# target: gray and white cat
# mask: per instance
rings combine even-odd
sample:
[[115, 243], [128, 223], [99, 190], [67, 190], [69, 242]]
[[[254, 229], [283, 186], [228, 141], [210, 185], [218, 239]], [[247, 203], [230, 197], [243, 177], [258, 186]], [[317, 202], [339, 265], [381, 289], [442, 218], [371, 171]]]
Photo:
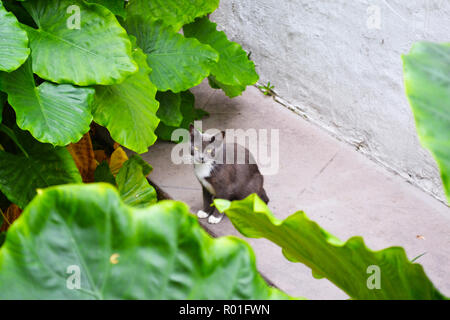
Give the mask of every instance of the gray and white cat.
[[225, 132], [219, 132], [214, 135], [210, 135], [202, 133], [190, 125], [190, 136], [191, 154], [194, 160], [194, 172], [199, 181], [202, 186], [204, 208], [197, 213], [198, 218], [208, 218], [208, 223], [217, 224], [222, 220], [223, 214], [219, 213], [215, 207], [211, 207], [214, 198], [226, 199], [231, 201], [244, 199], [250, 194], [255, 193], [267, 204], [269, 200], [263, 187], [263, 178], [254, 159], [249, 150], [236, 143], [225, 143]]

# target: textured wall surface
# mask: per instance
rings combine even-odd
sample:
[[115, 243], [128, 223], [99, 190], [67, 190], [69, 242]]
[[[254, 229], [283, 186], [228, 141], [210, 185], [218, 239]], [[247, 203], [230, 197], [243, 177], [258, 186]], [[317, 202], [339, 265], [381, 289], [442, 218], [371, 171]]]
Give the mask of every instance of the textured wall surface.
[[271, 82], [275, 87], [275, 92], [290, 106], [339, 138], [352, 144], [366, 155], [398, 173], [407, 179], [440, 199], [444, 198], [438, 171], [431, 154], [421, 147], [417, 137], [413, 116], [404, 92], [401, 55], [408, 52], [415, 41], [424, 40], [442, 42], [450, 42], [450, 0], [314, 0], [221, 0], [220, 8], [211, 16], [232, 40], [241, 43], [246, 50], [250, 51], [260, 76], [260, 83]]

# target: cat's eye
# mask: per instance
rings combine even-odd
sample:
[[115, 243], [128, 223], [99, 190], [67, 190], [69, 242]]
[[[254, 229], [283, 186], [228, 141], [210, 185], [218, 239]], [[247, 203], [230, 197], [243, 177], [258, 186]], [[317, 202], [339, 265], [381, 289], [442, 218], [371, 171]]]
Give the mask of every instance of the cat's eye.
[[197, 151], [200, 149], [196, 146], [194, 146], [194, 149]]
[[208, 149], [207, 152], [208, 153], [212, 153], [212, 149]]

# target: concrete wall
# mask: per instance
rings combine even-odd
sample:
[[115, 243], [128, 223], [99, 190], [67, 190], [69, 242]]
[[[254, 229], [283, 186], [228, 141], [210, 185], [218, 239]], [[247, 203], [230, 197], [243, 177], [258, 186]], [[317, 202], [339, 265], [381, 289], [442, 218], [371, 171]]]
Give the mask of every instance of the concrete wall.
[[438, 170], [430, 153], [421, 147], [418, 140], [411, 110], [404, 93], [401, 54], [407, 53], [415, 41], [424, 40], [443, 42], [450, 41], [450, 0], [244, 0], [222, 0], [219, 8], [211, 17], [231, 40], [241, 43], [256, 63], [261, 83], [271, 82], [275, 87], [275, 91], [284, 103], [341, 139], [352, 144], [366, 155], [400, 174], [412, 182], [440, 199], [444, 198]]

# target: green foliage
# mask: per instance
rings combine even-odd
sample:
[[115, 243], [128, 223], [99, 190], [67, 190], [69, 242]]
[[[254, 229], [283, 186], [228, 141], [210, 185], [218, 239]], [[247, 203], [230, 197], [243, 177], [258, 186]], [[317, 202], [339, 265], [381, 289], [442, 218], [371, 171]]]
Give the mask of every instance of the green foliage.
[[126, 23], [126, 28], [128, 32], [136, 37], [138, 46], [142, 48], [147, 55], [147, 62], [153, 71], [150, 76], [151, 80], [160, 91], [165, 91], [170, 90], [175, 93], [186, 90], [201, 83], [202, 80], [209, 75], [211, 68], [218, 59], [218, 53], [209, 46], [202, 44], [197, 40], [193, 38], [187, 38], [168, 27], [164, 25], [159, 21], [154, 21], [137, 16], [128, 16]]
[[175, 31], [179, 31], [182, 26], [195, 20], [195, 18], [204, 16], [216, 10], [219, 4], [219, 0], [193, 0], [185, 1], [175, 0], [130, 0], [127, 9], [128, 13], [132, 15], [140, 15], [151, 20], [162, 20], [166, 25], [171, 27]]
[[157, 197], [156, 191], [152, 185], [151, 186], [146, 177], [152, 171], [152, 167], [147, 163], [138, 155], [133, 155], [130, 159], [124, 162], [116, 177], [112, 174], [109, 164], [105, 161], [98, 165], [94, 174], [94, 182], [105, 182], [117, 187], [123, 201], [130, 206], [139, 207], [144, 207], [156, 203]]
[[50, 143], [56, 146], [64, 146], [72, 142], [77, 142], [89, 130], [89, 126], [92, 120], [91, 108], [94, 92], [93, 88], [81, 88], [66, 84], [57, 85], [49, 82], [44, 82], [36, 87], [31, 66], [31, 62], [29, 60], [17, 70], [12, 73], [0, 73], [0, 89], [8, 94], [8, 98], [9, 102], [16, 112], [18, 126], [24, 130], [29, 130], [34, 137], [41, 142], [46, 143]]
[[161, 121], [163, 123], [169, 126], [179, 126], [183, 120], [183, 116], [180, 109], [181, 105], [181, 94], [179, 93], [176, 94], [170, 91], [164, 92], [158, 92], [155, 98], [159, 101], [160, 105], [158, 110], [157, 115]]
[[[239, 44], [232, 42], [205, 17], [219, 6], [219, 0], [131, 0], [127, 3], [121, 0], [3, 0], [0, 4], [0, 88], [0, 103], [0, 200], [6, 204], [13, 202], [26, 209], [21, 218], [12, 224], [0, 253], [0, 298], [173, 299], [250, 299], [289, 298], [278, 290], [268, 287], [256, 270], [253, 253], [243, 241], [230, 237], [213, 240], [201, 228], [183, 203], [168, 201], [157, 203], [156, 192], [146, 178], [152, 168], [136, 155], [124, 163], [115, 178], [106, 162], [97, 167], [93, 179], [110, 184], [78, 185], [52, 187], [36, 197], [36, 190], [62, 184], [81, 184], [81, 177], [67, 149], [58, 147], [77, 141], [88, 131], [92, 120], [107, 128], [115, 141], [139, 154], [145, 152], [158, 139], [170, 140], [175, 129], [185, 128], [208, 113], [195, 107], [195, 97], [189, 90], [207, 78], [212, 88], [221, 89], [230, 97], [237, 96], [259, 79], [254, 64]], [[283, 221], [278, 221], [255, 195], [244, 200], [232, 202], [216, 200], [216, 206], [224, 210], [241, 233], [250, 237], [264, 237], [279, 245], [289, 260], [306, 264], [317, 277], [326, 277], [355, 299], [433, 299], [444, 298], [427, 278], [421, 266], [408, 260], [403, 249], [394, 247], [375, 252], [367, 248], [359, 236], [342, 243], [299, 212]], [[439, 164], [447, 195], [450, 199], [450, 122], [448, 118], [450, 95], [450, 44], [419, 43], [404, 59], [406, 89], [413, 109], [422, 143], [432, 151]], [[67, 290], [67, 268], [77, 264], [82, 270], [82, 290]], [[375, 265], [381, 269], [381, 290], [369, 290], [367, 267]], [[260, 87], [268, 96], [274, 93], [270, 83]], [[77, 7], [80, 11], [78, 29]]]
[[0, 71], [5, 71], [10, 72], [15, 70], [24, 63], [30, 53], [30, 49], [28, 47], [28, 38], [26, 32], [21, 29], [15, 16], [11, 13], [7, 12], [0, 0], [0, 35], [1, 33], [0, 42]]
[[[234, 238], [211, 239], [200, 227], [185, 205], [175, 202], [158, 202], [156, 192], [146, 179], [152, 168], [136, 155], [123, 163], [115, 178], [106, 161], [98, 165], [94, 173], [94, 180], [109, 183], [83, 186], [79, 171], [66, 146], [79, 140], [90, 128], [92, 120], [107, 128], [114, 141], [138, 153], [144, 153], [159, 138], [169, 138], [176, 128], [187, 128], [195, 120], [204, 116], [207, 112], [195, 108], [195, 98], [189, 90], [210, 76], [217, 76], [224, 84], [237, 87], [237, 95], [257, 79], [253, 63], [247, 60], [244, 51], [204, 19], [187, 28], [194, 28], [200, 22], [208, 27], [208, 33], [191, 34], [189, 38], [178, 32], [183, 26], [216, 10], [219, 0], [140, 1], [102, 0], [34, 0], [20, 1], [4, 0], [0, 5], [0, 166], [0, 191], [1, 208], [13, 203], [26, 210], [20, 218], [12, 223], [0, 252], [0, 298], [110, 299], [119, 298], [251, 299], [288, 298], [285, 294], [268, 286], [257, 272], [253, 254], [246, 243]], [[82, 271], [82, 290], [67, 290], [67, 267], [78, 264]], [[82, 155], [77, 161], [90, 169], [94, 162], [91, 149], [86, 165]], [[61, 184], [80, 184], [75, 185], [44, 189]], [[0, 234], [0, 247], [5, 238]]]
[[198, 19], [193, 23], [183, 27], [184, 34], [188, 37], [195, 37], [201, 42], [209, 45], [219, 53], [219, 61], [212, 66], [210, 75], [214, 76], [215, 81], [223, 85], [241, 88], [241, 93], [247, 85], [252, 85], [256, 83], [259, 77], [255, 70], [255, 66], [253, 62], [249, 60], [247, 54], [239, 44], [228, 40], [224, 32], [216, 30], [216, 24], [211, 22], [208, 18], [204, 18]]
[[[325, 277], [347, 293], [353, 299], [445, 299], [426, 276], [421, 265], [411, 263], [407, 258], [403, 248], [393, 247], [379, 251], [372, 251], [366, 247], [361, 237], [353, 237], [344, 243], [324, 230], [314, 222], [308, 219], [303, 212], [298, 212], [281, 221], [274, 216], [263, 201], [254, 194], [240, 201], [215, 200], [215, 205], [221, 212], [225, 212], [238, 231], [248, 238], [266, 238], [281, 247], [286, 258], [293, 262], [300, 262], [311, 268], [315, 277], [320, 278]], [[369, 289], [367, 283], [370, 276], [367, 269], [372, 266], [377, 266], [380, 271], [380, 289]]]
[[97, 167], [94, 173], [94, 181], [97, 182], [102, 182], [109, 183], [114, 186], [116, 186], [116, 183], [114, 175], [113, 175], [107, 162], [103, 160]]
[[[208, 114], [205, 110], [195, 108], [195, 98], [193, 94], [189, 91], [184, 91], [179, 94], [181, 99], [180, 102], [180, 111], [183, 118], [181, 124], [178, 126], [171, 126], [167, 125], [163, 122], [160, 123], [156, 131], [156, 133], [160, 139], [168, 141], [172, 141], [172, 132], [179, 128], [189, 129], [189, 125], [195, 121], [201, 119]], [[181, 142], [179, 141], [173, 141], [176, 142]]]
[[[181, 104], [181, 93], [197, 85], [206, 78], [215, 79], [230, 97], [237, 96], [258, 78], [252, 63], [238, 44], [228, 41], [224, 33], [216, 30], [216, 25], [202, 17], [218, 8], [219, 0], [171, 1], [131, 1], [127, 4], [120, 0], [65, 0], [45, 1], [31, 0], [20, 2], [9, 0], [3, 0], [7, 9], [0, 5], [0, 30], [4, 36], [0, 40], [0, 70], [8, 71], [0, 75], [0, 89], [8, 94], [8, 100], [16, 112], [19, 127], [30, 132], [38, 141], [59, 146], [65, 146], [78, 140], [88, 129], [92, 119], [108, 129], [113, 139], [122, 145], [138, 153], [146, 152], [157, 139], [156, 129], [165, 140], [175, 128], [187, 128], [191, 122], [205, 114], [190, 104]], [[188, 37], [177, 32], [183, 25]], [[92, 100], [92, 88], [81, 88], [85, 86], [95, 87], [95, 98]], [[32, 55], [20, 69], [27, 58], [30, 51]], [[158, 90], [158, 100], [154, 97]], [[158, 111], [159, 100], [162, 106]]]
[[[195, 31], [195, 25], [201, 23], [208, 27], [208, 33], [198, 33], [199, 41], [192, 33], [188, 39], [177, 31], [183, 26], [215, 10], [219, 0], [173, 1], [130, 1], [126, 10], [125, 1], [87, 0], [21, 1], [4, 0], [6, 9], [0, 1], [0, 72], [0, 122], [4, 106], [9, 102], [15, 112], [14, 120], [21, 129], [29, 131], [34, 139], [17, 129], [12, 130], [2, 125], [0, 138], [1, 188], [10, 200], [24, 207], [36, 193], [36, 189], [62, 183], [82, 182], [68, 151], [48, 145], [63, 146], [76, 142], [88, 131], [92, 120], [107, 128], [115, 141], [139, 154], [145, 152], [157, 140], [157, 134], [169, 140], [172, 132], [178, 128], [188, 128], [191, 123], [207, 113], [194, 107], [194, 96], [187, 90], [199, 83], [213, 72], [226, 84], [239, 83], [239, 93], [258, 76], [252, 69], [253, 64], [243, 58], [244, 52], [237, 44], [228, 41], [224, 34], [215, 30], [215, 25], [202, 19], [187, 27]], [[131, 158], [115, 181], [104, 165], [100, 165], [95, 178], [117, 185], [125, 193], [133, 191], [138, 203], [153, 202], [154, 191], [145, 179], [142, 167]], [[120, 25], [115, 15], [119, 15], [130, 34]], [[127, 183], [133, 179], [136, 189]], [[229, 64], [235, 58], [238, 65]], [[158, 89], [158, 100], [154, 97]]]
[[[19, 22], [19, 23], [23, 24], [37, 28], [37, 26], [34, 21], [33, 19], [19, 1], [15, 0], [1, 0], [6, 10], [10, 12], [16, 17]], [[28, 48], [28, 44], [27, 42], [27, 46]], [[23, 25], [20, 26], [23, 27]]]
[[155, 99], [156, 87], [149, 79], [149, 75], [152, 71], [147, 64], [145, 55], [140, 48], [135, 47], [133, 51], [133, 57], [138, 64], [139, 68], [138, 72], [130, 76], [123, 82], [119, 84], [108, 86], [96, 86], [96, 95], [93, 107], [94, 119], [98, 124], [107, 127], [113, 139], [122, 145], [138, 153], [143, 153], [148, 151], [148, 147], [154, 143], [157, 138], [154, 132], [159, 122], [156, 113], [160, 103]]
[[69, 183], [81, 183], [82, 180], [78, 170], [69, 152], [64, 148], [56, 148], [49, 144], [43, 144], [36, 141], [26, 132], [15, 129], [14, 134], [23, 151], [16, 152], [0, 151], [0, 191], [5, 194], [10, 201], [24, 209], [36, 194], [36, 190], [45, 188], [55, 185]]
[[[70, 83], [83, 86], [90, 85], [108, 85], [122, 82], [129, 75], [137, 71], [137, 66], [131, 55], [131, 43], [126, 33], [112, 13], [104, 7], [94, 4], [88, 4], [81, 0], [55, 0], [51, 1], [29, 0], [23, 4], [39, 27], [37, 30], [30, 27], [26, 27], [29, 36], [33, 66], [33, 71], [42, 78], [56, 83]], [[68, 28], [70, 13], [67, 13], [68, 8], [73, 5], [80, 7], [80, 30]]]
[[419, 42], [414, 45], [409, 54], [403, 56], [406, 92], [414, 113], [418, 133], [421, 143], [432, 152], [439, 166], [445, 192], [450, 204], [450, 88], [450, 43], [438, 44], [433, 43]]
[[123, 0], [87, 0], [87, 2], [92, 3], [96, 3], [108, 9], [114, 14], [121, 17], [125, 18], [126, 16], [125, 4]]
[[[136, 209], [123, 203], [114, 188], [107, 184], [62, 186], [50, 188], [35, 198], [22, 215], [9, 229], [5, 242], [0, 249], [0, 299], [286, 299], [290, 297], [268, 286], [257, 272], [253, 252], [245, 242], [233, 237], [213, 239], [201, 228], [195, 216], [190, 214], [185, 204], [172, 201], [163, 201], [144, 209]], [[81, 279], [79, 290], [68, 290], [69, 274], [74, 272], [69, 266], [79, 267]]]
[[116, 180], [119, 192], [124, 202], [129, 205], [136, 207], [145, 207], [156, 202], [157, 200], [156, 190], [149, 183], [145, 177], [152, 171], [152, 167], [138, 156], [135, 155], [125, 162], [117, 175]]
[[212, 75], [208, 76], [208, 81], [211, 87], [215, 89], [222, 89], [226, 95], [230, 98], [233, 98], [238, 96], [242, 94], [242, 93], [245, 89], [245, 87], [239, 86], [227, 85], [220, 82]]
[[216, 24], [211, 22], [206, 18], [201, 18], [190, 24], [183, 27], [184, 34], [189, 37], [195, 37], [201, 42], [209, 45], [219, 52], [219, 60], [213, 64], [208, 80], [211, 87], [217, 89], [222, 89], [228, 97], [232, 98], [241, 95], [247, 86], [255, 84], [259, 78], [255, 70], [255, 65], [248, 57], [248, 55], [239, 44], [228, 40], [224, 32], [216, 30]]
[[272, 85], [271, 85], [270, 81], [265, 85], [258, 86], [259, 89], [262, 90], [263, 94], [266, 95], [270, 96], [274, 95], [273, 89], [276, 88]]

